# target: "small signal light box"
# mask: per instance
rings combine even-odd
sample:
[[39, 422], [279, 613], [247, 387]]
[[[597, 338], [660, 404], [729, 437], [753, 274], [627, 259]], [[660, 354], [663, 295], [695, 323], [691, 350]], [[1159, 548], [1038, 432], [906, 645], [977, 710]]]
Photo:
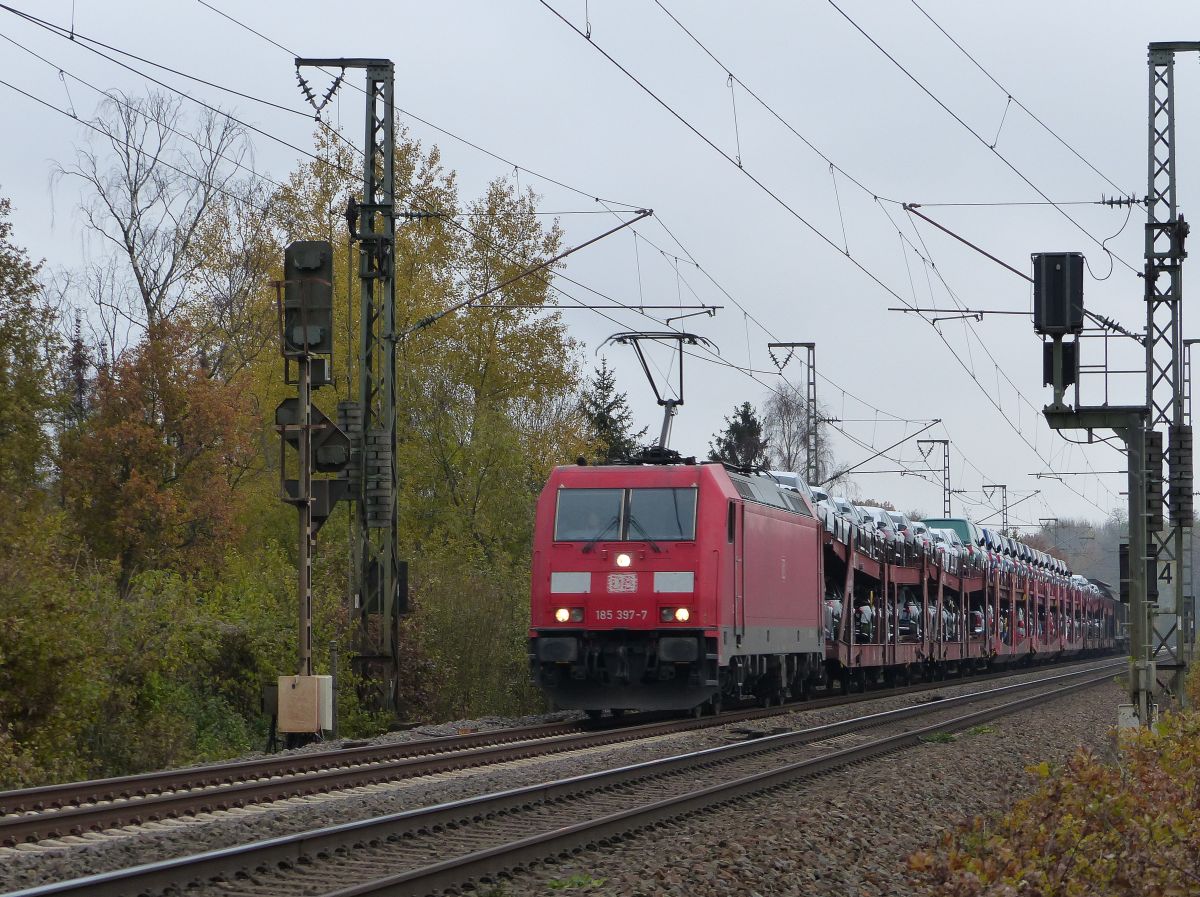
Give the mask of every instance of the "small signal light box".
[[1084, 317], [1083, 294], [1084, 255], [1076, 252], [1059, 253], [1040, 253], [1032, 255], [1034, 287], [1034, 330], [1039, 334], [1054, 337], [1082, 333]]

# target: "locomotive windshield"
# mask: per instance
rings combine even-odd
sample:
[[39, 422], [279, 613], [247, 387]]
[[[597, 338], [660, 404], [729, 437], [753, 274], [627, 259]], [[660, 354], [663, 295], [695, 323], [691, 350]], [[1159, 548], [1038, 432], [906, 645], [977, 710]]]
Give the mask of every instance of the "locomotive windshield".
[[626, 532], [626, 539], [639, 539], [659, 541], [692, 541], [695, 537], [696, 488], [646, 488], [630, 490]]
[[692, 487], [680, 488], [581, 489], [559, 489], [555, 531], [555, 541], [692, 541], [695, 537], [696, 515], [696, 489]]

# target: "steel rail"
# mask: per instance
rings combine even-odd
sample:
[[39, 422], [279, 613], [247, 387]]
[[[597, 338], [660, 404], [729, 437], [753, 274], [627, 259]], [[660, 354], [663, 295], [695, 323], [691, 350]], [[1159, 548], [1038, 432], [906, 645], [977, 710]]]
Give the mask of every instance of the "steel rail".
[[1111, 679], [1105, 676], [1059, 687], [1054, 693], [1028, 696], [1001, 705], [837, 751], [816, 758], [798, 761], [722, 783], [694, 790], [645, 805], [490, 848], [372, 881], [324, 893], [323, 897], [379, 897], [436, 892], [541, 859], [621, 837], [634, 830], [642, 830], [727, 803], [792, 784], [799, 779], [809, 778], [921, 743], [926, 736], [962, 730]]
[[160, 791], [224, 785], [251, 777], [298, 774], [350, 763], [381, 762], [394, 757], [408, 757], [451, 750], [464, 750], [503, 742], [545, 737], [579, 731], [581, 722], [564, 723], [502, 729], [451, 736], [435, 736], [422, 740], [389, 744], [354, 745], [332, 750], [298, 752], [273, 757], [242, 760], [123, 776], [34, 787], [0, 792], [0, 815], [148, 795]]
[[[633, 723], [614, 728], [594, 729], [582, 724], [555, 724], [380, 746], [376, 745], [149, 774], [0, 794], [0, 809], [19, 802], [3, 803], [11, 794], [25, 803], [0, 819], [0, 844], [11, 845], [231, 808], [450, 771], [760, 719], [785, 713], [848, 704], [934, 689], [938, 684], [921, 683], [893, 689], [817, 699], [772, 709], [737, 710], [704, 720], [671, 718], [651, 723]], [[75, 803], [43, 809], [47, 796], [57, 796], [65, 801], [66, 795], [85, 795]], [[1014, 675], [1007, 671], [975, 677], [980, 681]]]
[[[12, 892], [6, 897], [43, 897], [86, 894], [107, 897], [146, 893], [219, 878], [228, 881], [237, 876], [305, 863], [311, 858], [401, 837], [407, 833], [436, 831], [500, 815], [674, 773], [702, 769], [744, 757], [810, 744], [840, 735], [1050, 685], [1066, 685], [1060, 692], [1037, 694], [808, 761], [790, 763], [777, 770], [690, 792], [660, 804], [680, 807], [672, 815], [688, 812], [686, 802], [703, 799], [707, 804], [724, 802], [747, 792], [722, 792], [740, 783], [757, 791], [773, 787], [771, 775], [786, 781], [809, 770], [812, 774], [833, 767], [820, 765], [836, 761], [842, 765], [918, 741], [922, 735], [968, 726], [1064, 693], [1110, 680], [1112, 672], [1125, 667], [1122, 661], [1104, 665], [840, 721], [559, 780], [310, 831]], [[525, 839], [506, 848], [496, 847], [381, 879], [403, 894], [437, 889], [523, 862], [528, 850], [542, 856], [569, 848], [556, 846], [568, 839], [573, 846], [606, 837], [604, 826], [620, 823], [626, 829], [652, 823], [625, 812]], [[365, 884], [334, 892], [339, 895], [385, 893]]]

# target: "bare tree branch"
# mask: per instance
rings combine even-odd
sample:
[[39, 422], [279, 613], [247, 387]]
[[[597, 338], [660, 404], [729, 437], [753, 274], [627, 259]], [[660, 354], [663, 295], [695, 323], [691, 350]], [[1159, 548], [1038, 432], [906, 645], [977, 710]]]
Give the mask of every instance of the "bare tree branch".
[[[120, 305], [123, 316], [148, 329], [184, 311], [189, 303], [189, 287], [199, 265], [200, 254], [192, 250], [218, 198], [234, 191], [236, 171], [250, 152], [242, 127], [223, 115], [209, 111], [189, 127], [183, 120], [180, 100], [158, 92], [139, 99], [114, 91], [103, 101], [91, 123], [102, 134], [77, 151], [73, 165], [57, 168], [53, 176], [78, 178], [85, 186], [85, 196], [81, 208], [86, 226], [114, 248], [128, 265], [127, 276], [132, 280], [133, 290], [114, 290], [102, 300], [109, 312]], [[116, 283], [106, 278], [96, 283]]]

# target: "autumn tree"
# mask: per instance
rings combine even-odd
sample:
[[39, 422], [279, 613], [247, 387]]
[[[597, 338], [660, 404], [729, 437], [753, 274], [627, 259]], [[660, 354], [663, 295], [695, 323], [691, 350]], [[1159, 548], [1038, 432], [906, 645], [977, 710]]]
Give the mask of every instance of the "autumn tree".
[[[578, 408], [578, 350], [557, 313], [545, 307], [550, 292], [548, 271], [525, 277], [426, 327], [416, 324], [464, 300], [490, 290], [559, 251], [562, 235], [556, 225], [544, 226], [537, 214], [536, 197], [499, 180], [474, 202], [461, 200], [453, 173], [443, 169], [437, 147], [424, 148], [398, 129], [394, 164], [398, 207], [437, 212], [437, 217], [397, 226], [396, 247], [398, 472], [401, 552], [409, 560], [414, 610], [403, 629], [405, 659], [429, 657], [413, 673], [417, 678], [436, 668], [438, 679], [414, 686], [410, 714], [464, 714], [485, 708], [529, 709], [533, 699], [524, 673], [528, 602], [529, 545], [535, 499], [552, 467], [589, 450], [586, 423]], [[293, 239], [331, 239], [340, 258], [347, 250], [344, 211], [348, 198], [358, 198], [360, 165], [339, 141], [319, 135], [317, 159], [302, 165], [275, 199], [286, 229], [278, 238], [281, 245]], [[342, 298], [358, 284], [345, 284], [342, 264], [335, 265], [335, 331], [357, 330], [356, 298], [349, 309]], [[337, 347], [333, 363], [339, 386], [356, 379], [353, 354]], [[269, 390], [279, 375], [268, 360], [254, 390]], [[321, 538], [338, 539], [345, 529], [327, 524]], [[330, 544], [326, 557], [345, 558]], [[318, 565], [318, 576], [336, 574]], [[270, 409], [278, 399], [261, 400]]]
[[617, 391], [614, 373], [607, 363], [607, 358], [601, 357], [601, 363], [594, 370], [593, 376], [585, 386], [580, 396], [579, 405], [588, 425], [591, 437], [595, 445], [593, 456], [599, 463], [609, 463], [629, 458], [636, 453], [641, 439], [647, 434], [647, 427], [634, 433], [632, 412], [629, 407], [626, 393]]
[[276, 318], [271, 280], [282, 250], [270, 216], [277, 203], [262, 182], [248, 181], [231, 186], [237, 192], [216, 197], [201, 220], [195, 237], [188, 246], [189, 290], [189, 319], [194, 323], [198, 342], [205, 355], [211, 375], [228, 380], [239, 376], [265, 355], [272, 361], [278, 358]]
[[[588, 448], [581, 415], [560, 413], [578, 390], [577, 348], [558, 313], [541, 309], [550, 293], [546, 277], [529, 275], [488, 296], [485, 302], [444, 319], [407, 339], [402, 349], [405, 375], [400, 409], [407, 421], [400, 451], [406, 526], [413, 547], [424, 642], [446, 679], [438, 699], [442, 712], [457, 715], [478, 711], [485, 705], [515, 709], [530, 700], [524, 667], [524, 634], [528, 618], [528, 567], [534, 503], [552, 464], [570, 460]], [[496, 180], [483, 197], [467, 206], [471, 232], [457, 235], [454, 264], [463, 275], [461, 283], [417, 277], [443, 289], [426, 292], [435, 312], [471, 295], [479, 295], [558, 251], [562, 235], [556, 225], [545, 229], [536, 216], [535, 196]], [[540, 414], [548, 430], [529, 427], [532, 414]]]
[[769, 464], [769, 445], [763, 431], [763, 425], [754, 408], [748, 401], [734, 407], [733, 414], [725, 417], [725, 429], [715, 434], [710, 444], [709, 460], [723, 462], [739, 468], [762, 468]]
[[61, 407], [56, 370], [63, 348], [57, 336], [56, 315], [43, 301], [37, 278], [39, 267], [30, 261], [25, 251], [11, 241], [10, 202], [0, 197], [0, 505], [23, 505], [39, 491], [50, 471], [51, 426]]
[[90, 416], [65, 444], [62, 491], [84, 537], [98, 556], [116, 562], [122, 592], [138, 571], [166, 566], [191, 573], [217, 562], [236, 534], [238, 501], [234, 486], [251, 455], [247, 400], [238, 386], [211, 377], [191, 345], [195, 336], [186, 325], [158, 323], [147, 338], [98, 376]]

